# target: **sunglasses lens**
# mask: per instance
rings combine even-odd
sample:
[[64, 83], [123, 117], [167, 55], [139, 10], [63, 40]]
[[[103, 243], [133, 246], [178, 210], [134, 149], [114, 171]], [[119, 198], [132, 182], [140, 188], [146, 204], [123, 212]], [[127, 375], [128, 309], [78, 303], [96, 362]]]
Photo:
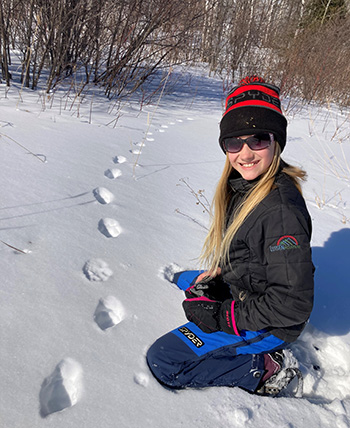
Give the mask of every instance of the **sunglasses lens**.
[[236, 153], [240, 151], [242, 149], [243, 145], [243, 140], [242, 140], [239, 138], [234, 137], [230, 137], [225, 139], [224, 140], [224, 146], [226, 151], [230, 153]]
[[271, 141], [270, 134], [266, 133], [267, 134], [259, 134], [247, 139], [247, 143], [251, 150], [261, 150], [266, 148], [270, 145]]
[[258, 134], [243, 140], [243, 139], [236, 137], [229, 137], [223, 140], [224, 146], [226, 151], [230, 153], [237, 153], [242, 150], [244, 142], [248, 145], [251, 150], [257, 150], [255, 151], [261, 150], [266, 148], [270, 145], [272, 141], [273, 135], [268, 133], [261, 133], [263, 134]]

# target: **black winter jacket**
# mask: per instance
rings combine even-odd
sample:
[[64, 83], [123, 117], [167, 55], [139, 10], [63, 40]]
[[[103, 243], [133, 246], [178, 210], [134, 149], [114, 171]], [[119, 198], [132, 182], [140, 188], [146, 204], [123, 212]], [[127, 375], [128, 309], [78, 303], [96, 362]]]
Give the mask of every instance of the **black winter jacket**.
[[[300, 335], [312, 311], [314, 286], [313, 279], [314, 268], [312, 263], [310, 246], [311, 230], [311, 220], [303, 198], [287, 174], [280, 172], [276, 177], [276, 186], [247, 218], [237, 232], [230, 246], [230, 264], [222, 264], [222, 277], [225, 283], [229, 284], [233, 299], [224, 301], [221, 308], [221, 325], [226, 324], [223, 330], [232, 334], [244, 330], [256, 331], [267, 328], [273, 335], [287, 342], [292, 342]], [[233, 213], [252, 184], [242, 178], [236, 178], [229, 180], [232, 191], [232, 202], [227, 215], [229, 223]]]

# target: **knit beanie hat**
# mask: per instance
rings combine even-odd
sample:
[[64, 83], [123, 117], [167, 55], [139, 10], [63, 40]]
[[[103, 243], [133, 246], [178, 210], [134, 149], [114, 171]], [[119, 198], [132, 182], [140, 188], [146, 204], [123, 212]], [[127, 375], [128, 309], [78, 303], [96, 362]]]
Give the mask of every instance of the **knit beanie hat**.
[[219, 142], [222, 149], [225, 153], [223, 146], [223, 139], [229, 137], [237, 137], [245, 135], [252, 135], [264, 132], [269, 132], [274, 134], [282, 152], [286, 143], [286, 135], [287, 119], [282, 115], [281, 105], [279, 97], [279, 88], [273, 85], [265, 83], [264, 79], [257, 76], [250, 76], [241, 80], [238, 85], [231, 90], [226, 99], [225, 112], [220, 123], [220, 133]]

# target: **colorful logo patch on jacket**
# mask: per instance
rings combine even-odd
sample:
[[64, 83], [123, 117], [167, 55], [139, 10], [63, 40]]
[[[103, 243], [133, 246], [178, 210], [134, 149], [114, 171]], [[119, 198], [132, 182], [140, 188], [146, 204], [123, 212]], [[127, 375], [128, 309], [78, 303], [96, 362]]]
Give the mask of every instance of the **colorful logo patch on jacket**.
[[292, 250], [299, 249], [300, 247], [299, 243], [295, 237], [289, 235], [285, 235], [278, 239], [277, 244], [277, 245], [269, 247], [270, 251], [270, 252], [281, 251]]

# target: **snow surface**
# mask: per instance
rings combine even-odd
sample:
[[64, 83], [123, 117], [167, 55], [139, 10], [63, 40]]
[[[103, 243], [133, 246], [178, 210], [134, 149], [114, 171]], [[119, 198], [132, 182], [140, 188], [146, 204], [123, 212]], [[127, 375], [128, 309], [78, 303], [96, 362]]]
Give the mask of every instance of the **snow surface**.
[[189, 79], [178, 80], [173, 93], [165, 94], [160, 101], [142, 107], [136, 96], [120, 104], [107, 100], [96, 91], [82, 98], [65, 88], [52, 95], [0, 85], [0, 148], [1, 152], [0, 259], [2, 278], [0, 289], [0, 428], [68, 427], [204, 427], [350, 427], [350, 284], [348, 272], [350, 232], [350, 174], [349, 114], [333, 107], [321, 108], [310, 106], [286, 111], [289, 121], [289, 138], [283, 157], [289, 162], [304, 167], [309, 175], [304, 192], [314, 225], [312, 246], [316, 270], [316, 299], [311, 321], [293, 349], [305, 378], [303, 399], [283, 397], [273, 399], [251, 395], [237, 388], [213, 388], [175, 392], [163, 388], [151, 376], [145, 361], [146, 350], [158, 337], [186, 321], [181, 306], [183, 294], [168, 282], [175, 268], [198, 268], [197, 260], [208, 226], [207, 200], [211, 200], [224, 163], [224, 157], [218, 145], [218, 128], [223, 102], [222, 83], [196, 70]]

